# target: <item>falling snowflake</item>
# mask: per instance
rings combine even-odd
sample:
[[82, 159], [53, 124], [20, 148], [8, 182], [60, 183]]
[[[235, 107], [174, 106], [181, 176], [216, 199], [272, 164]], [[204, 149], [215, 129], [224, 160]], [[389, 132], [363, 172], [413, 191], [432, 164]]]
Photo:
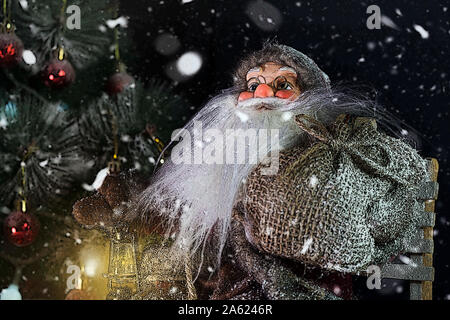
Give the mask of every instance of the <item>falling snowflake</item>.
[[47, 166], [48, 162], [48, 159], [40, 162], [39, 161], [39, 165], [42, 167], [43, 167]]
[[265, 233], [267, 234], [265, 235], [271, 236], [274, 231], [274, 228], [270, 227], [267, 227]]
[[409, 265], [413, 267], [417, 267], [417, 264], [412, 261], [409, 257], [402, 255], [399, 256], [400, 261], [404, 263], [405, 264]]
[[309, 182], [309, 186], [312, 188], [314, 188], [318, 185], [319, 181], [317, 177], [314, 175], [312, 175]]
[[113, 29], [117, 27], [118, 26], [123, 27], [121, 28], [126, 28], [128, 25], [128, 19], [125, 17], [119, 17], [116, 19], [111, 19], [106, 21], [106, 25], [111, 29]]
[[19, 0], [19, 3], [22, 8], [22, 9], [26, 11], [28, 8], [28, 1], [26, 0]]
[[304, 244], [302, 249], [300, 253], [303, 255], [304, 254], [305, 254], [313, 242], [313, 239], [311, 238], [309, 238]]
[[298, 223], [298, 219], [296, 217], [294, 220], [293, 218], [290, 222], [290, 225], [293, 226], [294, 226]]
[[0, 129], [5, 129], [7, 127], [8, 123], [5, 117], [1, 117], [0, 120]]
[[396, 30], [399, 30], [399, 27], [394, 23], [392, 19], [385, 15], [382, 15], [381, 18], [381, 23], [386, 26]]
[[429, 32], [426, 30], [420, 25], [414, 24], [413, 26], [414, 28], [420, 35], [423, 39], [428, 39], [429, 37]]
[[23, 53], [22, 57], [24, 61], [27, 65], [35, 65], [37, 60], [35, 55], [32, 51], [28, 50], [24, 50]]

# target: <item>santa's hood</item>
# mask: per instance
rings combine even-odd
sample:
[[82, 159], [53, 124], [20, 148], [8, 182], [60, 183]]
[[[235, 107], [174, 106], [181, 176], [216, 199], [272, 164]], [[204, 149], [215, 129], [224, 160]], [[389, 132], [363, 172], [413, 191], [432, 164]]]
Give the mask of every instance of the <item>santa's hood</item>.
[[328, 88], [330, 85], [329, 77], [323, 72], [311, 58], [291, 47], [284, 45], [267, 42], [261, 50], [254, 52], [249, 55], [240, 62], [234, 74], [234, 81], [235, 85], [244, 90], [247, 88], [246, 78], [247, 72], [251, 69], [262, 65], [268, 62], [272, 62], [291, 67], [292, 68], [297, 71], [298, 79], [298, 84], [303, 92], [304, 91], [316, 88]]

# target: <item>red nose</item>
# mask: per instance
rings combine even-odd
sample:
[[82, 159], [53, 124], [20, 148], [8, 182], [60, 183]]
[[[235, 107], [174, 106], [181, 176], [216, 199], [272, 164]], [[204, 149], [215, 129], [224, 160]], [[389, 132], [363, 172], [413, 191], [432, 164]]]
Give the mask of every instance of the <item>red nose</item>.
[[274, 92], [272, 88], [266, 84], [259, 84], [257, 88], [254, 93], [254, 97], [257, 98], [261, 98], [272, 97], [274, 96]]

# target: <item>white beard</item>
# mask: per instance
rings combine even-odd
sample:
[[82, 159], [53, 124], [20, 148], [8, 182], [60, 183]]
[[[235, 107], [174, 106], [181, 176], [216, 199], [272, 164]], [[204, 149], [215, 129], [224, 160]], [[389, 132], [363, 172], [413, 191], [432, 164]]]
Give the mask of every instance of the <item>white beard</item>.
[[[242, 163], [208, 164], [204, 162], [197, 164], [176, 164], [169, 158], [155, 175], [150, 185], [140, 196], [139, 203], [142, 213], [157, 212], [167, 223], [168, 234], [175, 239], [175, 250], [185, 255], [187, 251], [193, 254], [199, 250], [203, 253], [206, 243], [214, 240], [212, 247], [215, 252], [216, 262], [220, 262], [221, 253], [226, 241], [236, 197], [244, 180], [263, 157], [257, 157], [256, 163], [248, 161]], [[264, 156], [271, 154], [276, 156], [277, 152], [309, 141], [309, 137], [294, 123], [295, 115], [304, 114], [311, 116], [325, 124], [329, 124], [341, 113], [366, 114], [374, 112], [362, 100], [346, 99], [344, 94], [333, 93], [329, 90], [321, 90], [301, 95], [297, 100], [293, 102], [275, 98], [267, 99], [250, 99], [237, 104], [237, 93], [230, 90], [214, 98], [188, 123], [180, 134], [184, 139], [174, 147], [172, 153], [187, 152], [190, 160], [192, 150], [203, 152], [209, 143], [204, 139], [199, 143], [190, 138], [198, 128], [197, 121], [202, 123], [204, 132], [210, 129], [217, 129], [225, 135], [225, 129], [256, 129], [258, 133], [263, 129], [279, 129], [279, 144], [275, 143], [269, 138], [267, 151]], [[251, 152], [250, 146], [257, 142], [252, 138], [245, 146], [246, 152]], [[262, 103], [272, 110], [256, 110]]]

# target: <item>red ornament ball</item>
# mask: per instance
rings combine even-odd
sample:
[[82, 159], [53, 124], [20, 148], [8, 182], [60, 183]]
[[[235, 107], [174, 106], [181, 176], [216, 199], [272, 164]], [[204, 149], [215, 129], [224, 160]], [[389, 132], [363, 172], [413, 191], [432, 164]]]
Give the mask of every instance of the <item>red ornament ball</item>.
[[39, 222], [35, 216], [30, 213], [24, 213], [20, 211], [14, 211], [8, 215], [4, 222], [4, 233], [9, 242], [13, 244], [18, 247], [24, 247], [29, 245], [33, 243], [37, 236], [39, 232], [40, 226]]
[[124, 90], [135, 82], [134, 78], [125, 72], [119, 72], [114, 74], [107, 80], [105, 91], [110, 95], [114, 95], [123, 92]]
[[0, 33], [0, 68], [9, 68], [14, 66], [18, 64], [22, 57], [24, 47], [22, 41], [15, 34], [11, 33]]
[[45, 85], [51, 88], [56, 89], [60, 89], [66, 87], [75, 81], [75, 71], [70, 62], [66, 60], [52, 59], [42, 71], [42, 77]]

